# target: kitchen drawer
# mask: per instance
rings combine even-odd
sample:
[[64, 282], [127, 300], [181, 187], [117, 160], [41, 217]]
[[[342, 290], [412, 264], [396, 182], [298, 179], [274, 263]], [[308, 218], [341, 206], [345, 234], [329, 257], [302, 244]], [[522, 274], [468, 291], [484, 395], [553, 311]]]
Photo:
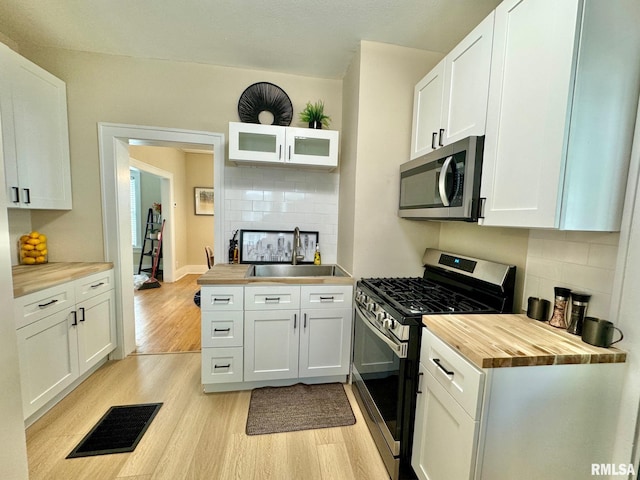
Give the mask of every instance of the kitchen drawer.
[[202, 347], [242, 347], [243, 343], [243, 319], [244, 315], [242, 311], [232, 311], [228, 312], [202, 312], [201, 316], [202, 326], [201, 324], [202, 336]]
[[353, 287], [342, 285], [305, 285], [301, 287], [301, 308], [352, 308], [352, 303]]
[[420, 361], [426, 369], [464, 409], [474, 420], [478, 418], [484, 386], [485, 373], [478, 369], [462, 356], [442, 341], [427, 328], [423, 328], [422, 343], [420, 357]]
[[300, 285], [295, 286], [251, 286], [245, 288], [245, 310], [271, 310], [300, 309]]
[[202, 311], [231, 311], [243, 309], [243, 293], [244, 287], [240, 286], [217, 286], [213, 287], [205, 286], [201, 288], [201, 305]]
[[16, 323], [16, 328], [20, 328], [53, 314], [70, 307], [73, 308], [75, 304], [74, 291], [74, 285], [71, 281], [63, 284], [20, 297], [14, 299], [14, 316]]
[[77, 303], [81, 302], [88, 299], [110, 290], [114, 289], [114, 273], [112, 269], [107, 271], [101, 272], [84, 277], [75, 281], [75, 299]]
[[225, 348], [202, 348], [201, 352], [202, 370], [202, 384], [243, 382], [243, 347], [227, 347]]

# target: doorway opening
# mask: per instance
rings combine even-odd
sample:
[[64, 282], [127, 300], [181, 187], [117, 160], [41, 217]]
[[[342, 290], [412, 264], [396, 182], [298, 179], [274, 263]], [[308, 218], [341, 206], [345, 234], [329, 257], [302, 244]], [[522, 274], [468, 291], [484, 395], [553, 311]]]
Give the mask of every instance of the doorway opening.
[[[219, 133], [203, 132], [152, 127], [100, 123], [98, 127], [102, 190], [103, 234], [105, 249], [105, 259], [113, 263], [116, 280], [116, 313], [118, 329], [118, 348], [113, 352], [112, 358], [122, 358], [136, 350], [133, 275], [133, 251], [131, 244], [129, 150], [130, 145], [139, 145], [205, 150], [212, 152], [213, 156], [214, 173], [213, 177], [215, 218], [214, 227], [214, 257], [221, 259], [223, 248], [224, 208], [215, 208], [224, 204], [224, 135]], [[179, 232], [174, 226], [172, 244], [176, 243], [176, 235], [186, 235], [185, 231]], [[174, 270], [178, 271], [180, 267], [173, 256], [171, 262]], [[165, 255], [165, 266], [170, 259]]]

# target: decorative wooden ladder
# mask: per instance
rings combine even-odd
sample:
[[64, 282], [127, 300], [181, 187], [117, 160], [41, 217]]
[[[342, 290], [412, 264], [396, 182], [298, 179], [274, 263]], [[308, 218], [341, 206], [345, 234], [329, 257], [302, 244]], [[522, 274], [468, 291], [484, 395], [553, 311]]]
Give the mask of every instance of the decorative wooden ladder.
[[[156, 219], [159, 221], [154, 221], [153, 209], [149, 207], [147, 218], [142, 248], [139, 263], [138, 274], [145, 273], [151, 273], [152, 271], [155, 255], [159, 255], [158, 262], [162, 257], [162, 248], [160, 243], [158, 243], [157, 250], [155, 253], [153, 248], [156, 247], [156, 242], [159, 242], [157, 238], [150, 238], [151, 233], [158, 228], [155, 227], [162, 225], [160, 219]], [[151, 267], [147, 268], [143, 268], [143, 262], [145, 257], [151, 257]], [[156, 272], [156, 278], [162, 278], [162, 270], [159, 265]]]

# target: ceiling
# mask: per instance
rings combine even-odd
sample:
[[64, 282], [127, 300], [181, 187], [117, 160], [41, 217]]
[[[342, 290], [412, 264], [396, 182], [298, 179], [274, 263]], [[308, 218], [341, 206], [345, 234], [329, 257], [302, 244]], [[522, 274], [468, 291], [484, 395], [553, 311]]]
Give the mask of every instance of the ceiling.
[[24, 43], [73, 50], [145, 58], [202, 63], [281, 72], [315, 77], [339, 79], [343, 77], [362, 39], [444, 53], [449, 51], [501, 1], [498, 0], [191, 0], [1, 0], [0, 5], [0, 32], [19, 44]]

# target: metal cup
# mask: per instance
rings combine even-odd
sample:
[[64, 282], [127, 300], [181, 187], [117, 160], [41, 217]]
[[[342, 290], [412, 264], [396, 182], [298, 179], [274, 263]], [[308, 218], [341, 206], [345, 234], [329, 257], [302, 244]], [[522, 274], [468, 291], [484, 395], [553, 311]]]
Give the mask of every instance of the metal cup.
[[536, 297], [529, 297], [528, 300], [527, 316], [530, 318], [542, 321], [546, 321], [548, 317], [550, 302], [547, 300]]
[[[582, 339], [585, 342], [595, 346], [607, 348], [623, 339], [623, 334], [621, 330], [614, 326], [612, 322], [594, 317], [585, 317], [583, 324]], [[620, 338], [614, 341], [613, 338], [614, 330], [617, 330], [620, 334]]]

